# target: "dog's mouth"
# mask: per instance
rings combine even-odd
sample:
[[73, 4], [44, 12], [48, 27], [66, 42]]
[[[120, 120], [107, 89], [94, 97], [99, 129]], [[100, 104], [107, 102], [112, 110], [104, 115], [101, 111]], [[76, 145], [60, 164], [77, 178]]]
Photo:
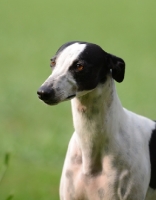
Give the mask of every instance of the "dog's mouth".
[[44, 103], [48, 104], [46, 105], [52, 105], [50, 106], [55, 105], [56, 105], [60, 102], [54, 102], [48, 101], [44, 101]]
[[76, 96], [76, 94], [72, 94], [74, 95], [69, 95], [66, 99], [62, 100], [58, 101], [60, 100], [50, 100], [52, 99], [45, 100], [40, 98], [40, 96], [38, 96], [39, 98], [40, 99], [45, 103], [48, 105], [52, 105], [50, 106], [55, 105], [56, 105], [61, 102], [65, 101], [70, 100]]
[[75, 97], [77, 95], [75, 94], [69, 96], [65, 99], [68, 100], [69, 100]]

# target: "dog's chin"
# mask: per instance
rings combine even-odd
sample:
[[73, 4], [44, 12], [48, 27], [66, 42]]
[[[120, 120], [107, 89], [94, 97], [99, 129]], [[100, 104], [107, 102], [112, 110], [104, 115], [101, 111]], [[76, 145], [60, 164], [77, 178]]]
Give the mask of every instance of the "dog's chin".
[[64, 100], [69, 100], [73, 99], [76, 95], [77, 94], [74, 94], [69, 96]]
[[44, 103], [50, 106], [57, 105], [59, 102], [46, 101], [43, 101]]
[[75, 95], [71, 95], [64, 99], [57, 100], [53, 101], [55, 100], [42, 100], [44, 103], [50, 106], [56, 105], [62, 102], [67, 101], [72, 99], [77, 95], [73, 94]]

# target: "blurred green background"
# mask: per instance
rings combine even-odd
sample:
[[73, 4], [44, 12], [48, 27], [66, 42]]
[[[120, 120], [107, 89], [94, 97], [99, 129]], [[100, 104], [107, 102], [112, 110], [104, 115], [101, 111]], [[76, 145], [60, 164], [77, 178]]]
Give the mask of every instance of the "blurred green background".
[[70, 107], [70, 101], [50, 108], [37, 99], [36, 91], [41, 84], [48, 76], [51, 72], [49, 65], [49, 59], [62, 44], [68, 41], [75, 40], [80, 40], [87, 41], [99, 44], [106, 51], [121, 57], [126, 61], [126, 73], [124, 82], [120, 84], [116, 84], [119, 96], [124, 107], [143, 115], [156, 119], [155, 105], [156, 99], [156, 68], [155, 64], [156, 60], [156, 1], [151, 0], [147, 1], [127, 1], [123, 0], [117, 1], [100, 0], [94, 1], [77, 1], [69, 0], [63, 1], [43, 0], [16, 0], [12, 1], [2, 0], [0, 2], [0, 110], [0, 166], [2, 166], [4, 156], [6, 152], [11, 152], [11, 159], [8, 171], [0, 186], [0, 200], [5, 199], [10, 193], [14, 193], [16, 200], [59, 200], [58, 193], [60, 175], [69, 140], [73, 131], [72, 119]]

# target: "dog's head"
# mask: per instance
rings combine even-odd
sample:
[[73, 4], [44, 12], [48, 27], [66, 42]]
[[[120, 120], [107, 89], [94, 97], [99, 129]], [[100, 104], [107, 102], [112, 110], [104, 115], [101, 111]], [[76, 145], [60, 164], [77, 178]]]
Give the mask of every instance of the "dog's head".
[[47, 79], [41, 86], [37, 92], [39, 98], [49, 105], [53, 105], [63, 101], [71, 99], [77, 96], [81, 96], [89, 92], [94, 89], [100, 84], [104, 84], [108, 76], [112, 76], [117, 82], [122, 82], [124, 78], [125, 67], [125, 63], [122, 59], [110, 54], [105, 52], [101, 47], [95, 44], [84, 42], [70, 42], [61, 46], [56, 53], [54, 57], [50, 59], [50, 65], [52, 69], [52, 73]]

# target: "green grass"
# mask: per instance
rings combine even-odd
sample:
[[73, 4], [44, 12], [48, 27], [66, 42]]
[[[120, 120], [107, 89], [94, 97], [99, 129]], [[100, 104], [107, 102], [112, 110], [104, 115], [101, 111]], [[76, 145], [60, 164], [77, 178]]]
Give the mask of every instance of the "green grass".
[[102, 46], [105, 50], [121, 57], [126, 61], [126, 73], [124, 82], [121, 84], [117, 84], [118, 93], [123, 105], [127, 108], [140, 114], [145, 115], [153, 119], [156, 118], [155, 107], [156, 94], [155, 90], [156, 84], [156, 72], [155, 61], [156, 44], [155, 35], [156, 37], [155, 12], [156, 2], [150, 0], [145, 2], [141, 1], [105, 1], [101, 0], [95, 1], [74, 1], [70, 0], [62, 1], [53, 1], [49, 0], [43, 1], [32, 0], [24, 1], [19, 0], [9, 1], [0, 1], [0, 62], [1, 68], [0, 81], [0, 166], [2, 165], [4, 156], [7, 151], [11, 152], [11, 159], [8, 171], [0, 186], [0, 199], [6, 199], [9, 194], [14, 193], [14, 199], [19, 200], [58, 200], [59, 179], [69, 139], [73, 131], [72, 120], [70, 108], [70, 102], [63, 103], [55, 107], [48, 107], [38, 100], [36, 91], [40, 85], [47, 77], [50, 73], [49, 60], [59, 46], [65, 42], [73, 40], [80, 40], [93, 42]]

